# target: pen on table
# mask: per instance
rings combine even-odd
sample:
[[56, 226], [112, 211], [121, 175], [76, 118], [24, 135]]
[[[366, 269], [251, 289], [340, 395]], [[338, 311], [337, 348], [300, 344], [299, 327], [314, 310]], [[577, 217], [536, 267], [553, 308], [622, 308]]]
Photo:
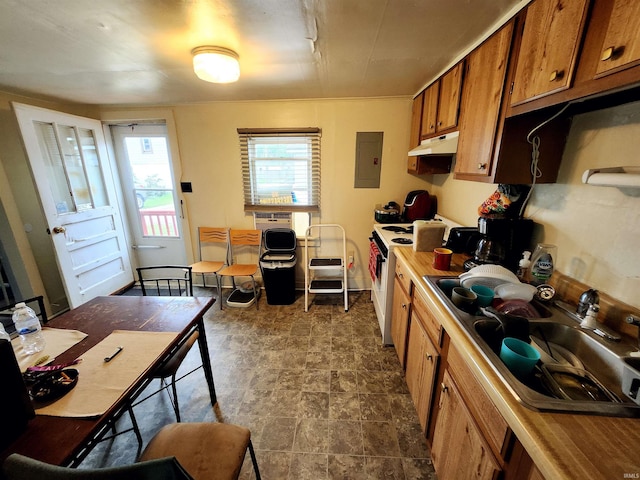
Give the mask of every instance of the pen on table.
[[111, 355], [104, 358], [104, 362], [109, 362], [123, 350], [123, 346], [119, 346], [114, 353], [111, 354]]

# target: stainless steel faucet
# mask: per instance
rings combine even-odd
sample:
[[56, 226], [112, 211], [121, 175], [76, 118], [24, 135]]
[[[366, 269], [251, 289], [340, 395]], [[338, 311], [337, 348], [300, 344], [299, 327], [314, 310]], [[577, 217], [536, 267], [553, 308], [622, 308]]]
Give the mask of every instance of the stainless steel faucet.
[[[629, 314], [625, 319], [626, 322], [633, 325], [640, 327], [640, 318], [632, 314]], [[638, 339], [638, 346], [640, 350], [640, 330], [639, 328]]]
[[599, 292], [594, 289], [589, 289], [581, 294], [579, 298], [579, 302], [576, 310], [576, 314], [581, 318], [585, 318], [590, 306], [597, 304], [599, 304]]

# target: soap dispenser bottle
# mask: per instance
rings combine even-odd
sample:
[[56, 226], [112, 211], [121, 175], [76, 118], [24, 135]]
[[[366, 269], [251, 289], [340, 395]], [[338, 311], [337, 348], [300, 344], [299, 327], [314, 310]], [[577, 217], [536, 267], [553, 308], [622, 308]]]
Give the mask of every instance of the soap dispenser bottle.
[[530, 261], [531, 251], [524, 251], [522, 255], [523, 255], [522, 259], [520, 260], [517, 272], [517, 276], [522, 283], [528, 283], [530, 279], [529, 270], [530, 270], [531, 260]]

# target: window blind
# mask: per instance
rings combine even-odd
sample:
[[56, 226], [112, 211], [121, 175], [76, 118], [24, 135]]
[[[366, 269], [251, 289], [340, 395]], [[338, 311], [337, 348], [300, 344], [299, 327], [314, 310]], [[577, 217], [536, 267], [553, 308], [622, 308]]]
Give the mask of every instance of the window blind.
[[320, 129], [309, 128], [307, 129], [238, 129], [240, 143], [245, 211], [318, 211], [320, 203]]

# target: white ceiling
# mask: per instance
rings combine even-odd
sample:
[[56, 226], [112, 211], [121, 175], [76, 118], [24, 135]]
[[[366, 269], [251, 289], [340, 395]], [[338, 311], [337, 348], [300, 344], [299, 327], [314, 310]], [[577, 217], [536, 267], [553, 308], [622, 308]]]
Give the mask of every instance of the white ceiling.
[[[504, 15], [527, 4], [527, 0], [0, 0], [0, 90], [42, 98], [59, 99], [87, 104], [120, 105], [169, 104], [226, 100], [362, 97], [413, 95], [463, 53]], [[240, 55], [241, 77], [237, 83], [221, 85], [203, 82], [193, 74], [190, 51], [198, 45], [217, 45], [234, 49]]]

